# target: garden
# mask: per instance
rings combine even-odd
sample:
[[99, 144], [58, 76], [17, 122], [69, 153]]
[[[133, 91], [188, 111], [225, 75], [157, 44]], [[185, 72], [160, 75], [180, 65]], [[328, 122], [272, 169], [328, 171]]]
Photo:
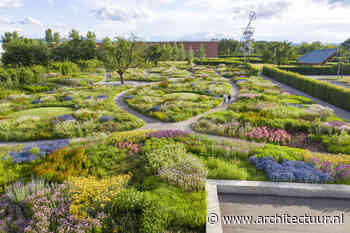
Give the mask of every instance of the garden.
[[205, 112], [221, 104], [223, 100], [222, 95], [230, 95], [232, 88], [228, 80], [219, 76], [213, 69], [203, 66], [195, 66], [191, 70], [194, 76], [176, 80], [166, 80], [154, 85], [145, 86], [129, 92], [125, 96], [126, 102], [130, 107], [137, 110], [146, 115], [157, 118], [162, 121], [171, 122], [176, 122], [185, 120]]
[[4, 100], [0, 100], [0, 141], [30, 141], [37, 140], [82, 137], [100, 132], [109, 133], [117, 131], [123, 131], [138, 128], [144, 124], [143, 121], [121, 110], [114, 102], [114, 96], [128, 88], [128, 86], [122, 87], [89, 86], [87, 87], [69, 87], [61, 88], [57, 90], [29, 95], [24, 94], [10, 95]]
[[[205, 185], [206, 179], [218, 179], [331, 184], [350, 184], [350, 123], [336, 116], [332, 109], [316, 104], [309, 99], [283, 89], [258, 75], [259, 68], [235, 59], [199, 59], [194, 60], [165, 62], [156, 60], [157, 65], [149, 64], [137, 65], [136, 61], [123, 67], [97, 60], [53, 61], [45, 66], [35, 65], [18, 68], [9, 66], [0, 68], [0, 233], [93, 232], [143, 233], [166, 232], [205, 232], [207, 209]], [[293, 82], [296, 87], [308, 83], [310, 91], [316, 84], [330, 92], [325, 98], [333, 95], [340, 99], [347, 95], [347, 91], [311, 81], [299, 75], [266, 66], [263, 71], [280, 81]], [[158, 121], [153, 130], [140, 130], [146, 123], [130, 113], [126, 107], [118, 105], [121, 99], [131, 108]], [[188, 127], [188, 131], [166, 129], [169, 122], [180, 122], [210, 111]], [[131, 85], [95, 85], [101, 81], [138, 81], [143, 85], [136, 88]], [[231, 104], [223, 104], [223, 95], [238, 95]], [[103, 79], [105, 71], [103, 67], [111, 69], [112, 77], [108, 80]], [[199, 136], [194, 131], [202, 134], [219, 136], [216, 140], [206, 136]], [[35, 141], [24, 144], [5, 143], [12, 142]], [[116, 102], [119, 93], [123, 97]]]

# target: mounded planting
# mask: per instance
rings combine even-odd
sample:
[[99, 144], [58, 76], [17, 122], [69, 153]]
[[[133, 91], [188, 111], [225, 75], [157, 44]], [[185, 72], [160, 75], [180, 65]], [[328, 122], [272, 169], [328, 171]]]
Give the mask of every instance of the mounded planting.
[[222, 78], [211, 69], [203, 67], [197, 67], [192, 70], [194, 77], [175, 81], [164, 81], [156, 85], [142, 87], [130, 92], [126, 94], [125, 102], [131, 107], [146, 115], [156, 118], [163, 121], [182, 121], [207, 111], [219, 105], [223, 100], [220, 96], [230, 94], [231, 90], [231, 85], [226, 79]]
[[95, 133], [101, 132], [108, 133], [133, 129], [143, 126], [143, 121], [119, 109], [114, 102], [114, 96], [118, 93], [128, 88], [126, 87], [100, 87], [76, 88], [65, 88], [51, 94], [46, 93], [31, 95], [15, 95], [9, 96], [7, 101], [2, 101], [0, 111], [0, 140], [5, 141], [20, 141], [63, 138], [82, 137]]

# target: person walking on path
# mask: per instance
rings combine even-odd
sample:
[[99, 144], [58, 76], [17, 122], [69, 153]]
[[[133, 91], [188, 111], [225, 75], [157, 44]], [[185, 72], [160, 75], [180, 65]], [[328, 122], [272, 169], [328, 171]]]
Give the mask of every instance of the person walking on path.
[[231, 97], [232, 99], [231, 95], [228, 95], [228, 104], [232, 103], [231, 102]]

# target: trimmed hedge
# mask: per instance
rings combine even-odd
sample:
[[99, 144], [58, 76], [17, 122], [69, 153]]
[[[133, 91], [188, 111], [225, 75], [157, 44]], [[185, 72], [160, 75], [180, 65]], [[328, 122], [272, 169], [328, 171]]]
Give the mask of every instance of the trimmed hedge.
[[211, 65], [215, 66], [220, 64], [231, 65], [243, 65], [244, 63], [244, 62], [232, 60], [226, 59], [216, 59], [218, 58], [212, 59], [210, 59], [206, 58], [208, 59], [202, 59], [202, 63], [200, 60], [201, 59], [196, 59], [195, 58], [194, 63], [198, 64], [207, 65]]
[[329, 103], [344, 109], [350, 111], [350, 90], [339, 86], [320, 81], [310, 78], [308, 78], [300, 74], [295, 73], [286, 71], [276, 68], [269, 66], [263, 66], [263, 74], [269, 77], [278, 81], [286, 84], [320, 99], [321, 99]]
[[[323, 66], [280, 66], [278, 67], [279, 69], [293, 72], [305, 75], [337, 75], [338, 67], [337, 65], [325, 65]], [[345, 75], [350, 75], [350, 65], [342, 65], [342, 73]]]

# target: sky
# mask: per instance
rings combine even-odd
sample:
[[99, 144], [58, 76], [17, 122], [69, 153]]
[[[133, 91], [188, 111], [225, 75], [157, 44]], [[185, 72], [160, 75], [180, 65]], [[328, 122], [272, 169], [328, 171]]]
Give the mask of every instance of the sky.
[[80, 33], [85, 34], [89, 31], [95, 32], [99, 40], [107, 36], [113, 38], [117, 36], [124, 36], [133, 33], [144, 40], [151, 41], [198, 40], [206, 40], [226, 38], [239, 39], [243, 29], [248, 22], [248, 15], [251, 10], [255, 10], [257, 17], [252, 25], [255, 29], [255, 40], [281, 41], [286, 40], [297, 43], [304, 42], [319, 41], [331, 43], [338, 43], [350, 38], [350, 0], [0, 0], [0, 34], [9, 31], [18, 31], [20, 35], [35, 38], [43, 38], [47, 28], [60, 32], [62, 37], [67, 37], [72, 28], [77, 29]]

